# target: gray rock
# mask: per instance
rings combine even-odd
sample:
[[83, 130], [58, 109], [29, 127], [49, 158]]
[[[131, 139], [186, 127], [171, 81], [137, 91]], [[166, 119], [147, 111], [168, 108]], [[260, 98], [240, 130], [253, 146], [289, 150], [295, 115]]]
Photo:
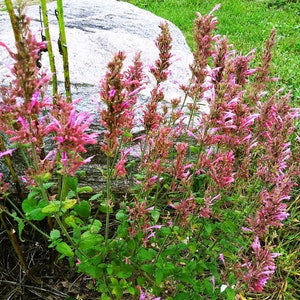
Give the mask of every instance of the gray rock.
[[[74, 98], [79, 97], [87, 101], [94, 97], [98, 98], [97, 87], [100, 79], [105, 73], [107, 63], [111, 60], [114, 54], [120, 50], [124, 51], [127, 56], [125, 65], [129, 65], [137, 51], [142, 51], [142, 60], [146, 66], [152, 65], [157, 58], [158, 51], [154, 43], [160, 31], [158, 25], [165, 20], [147, 11], [138, 8], [126, 2], [111, 0], [65, 0], [64, 5], [64, 10], [68, 50], [69, 54], [70, 76], [73, 88]], [[192, 60], [192, 55], [181, 32], [176, 26], [169, 22], [171, 34], [173, 39], [173, 64], [171, 68], [172, 75], [164, 85], [166, 94], [166, 101], [181, 94], [178, 85], [173, 81], [177, 80], [182, 83], [186, 83], [189, 76], [189, 64]], [[50, 22], [50, 31], [54, 49], [59, 82], [63, 81], [62, 59], [58, 52], [57, 42], [58, 38], [58, 26], [54, 11], [56, 7], [56, 1], [48, 4], [48, 15]], [[10, 45], [14, 44], [12, 32], [7, 12], [0, 12], [0, 39]], [[26, 14], [32, 19], [31, 26], [34, 32], [40, 35], [41, 24], [39, 18], [39, 6], [29, 6]], [[142, 98], [148, 98], [155, 78], [145, 69], [149, 81], [148, 88], [141, 93]], [[0, 63], [9, 61], [5, 50], [0, 48]], [[43, 66], [48, 67], [48, 57], [44, 55], [42, 61]], [[90, 112], [92, 103], [88, 102], [84, 106]], [[6, 70], [4, 66], [0, 64], [0, 76]]]
[[[99, 99], [98, 90], [99, 81], [106, 72], [106, 66], [116, 52], [122, 50], [127, 54], [126, 65], [129, 65], [137, 51], [141, 51], [142, 60], [145, 65], [145, 71], [148, 83], [147, 88], [139, 94], [139, 105], [147, 102], [150, 96], [150, 92], [154, 84], [154, 78], [147, 69], [158, 58], [158, 51], [154, 42], [160, 32], [159, 25], [164, 20], [147, 11], [138, 8], [128, 3], [112, 0], [64, 0], [64, 10], [70, 70], [71, 86], [73, 99], [81, 98], [82, 102], [77, 109], [96, 113], [96, 107], [93, 99]], [[169, 22], [169, 26], [173, 41], [173, 64], [171, 68], [172, 75], [164, 85], [165, 91], [165, 102], [182, 95], [177, 82], [186, 83], [190, 75], [189, 65], [192, 61], [192, 55], [183, 35], [177, 27]], [[56, 2], [47, 4], [51, 37], [54, 48], [56, 65], [60, 91], [63, 92], [63, 78], [62, 59], [59, 54], [57, 45], [58, 35], [58, 26], [54, 11], [56, 7]], [[96, 154], [92, 164], [87, 169], [87, 181], [82, 183], [91, 185], [96, 192], [102, 189], [106, 180], [102, 180], [97, 168], [105, 162], [103, 155], [99, 152], [99, 145], [90, 148], [88, 155]], [[6, 43], [11, 48], [14, 44], [13, 35], [8, 15], [3, 10], [0, 14], [0, 40]], [[41, 26], [39, 14], [39, 6], [29, 6], [26, 13], [31, 19], [31, 28], [35, 34], [40, 35]], [[10, 63], [10, 59], [5, 50], [0, 47], [0, 82], [7, 70], [6, 66]], [[44, 54], [42, 60], [43, 67], [49, 68], [48, 57]], [[0, 163], [0, 172], [5, 168]], [[124, 182], [119, 182], [120, 186], [124, 186]], [[120, 187], [115, 188], [120, 191]]]

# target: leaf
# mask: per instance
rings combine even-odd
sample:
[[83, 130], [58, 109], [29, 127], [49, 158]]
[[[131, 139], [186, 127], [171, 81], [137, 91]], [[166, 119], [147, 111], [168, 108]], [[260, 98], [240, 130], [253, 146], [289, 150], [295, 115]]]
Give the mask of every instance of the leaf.
[[48, 190], [49, 188], [55, 185], [55, 183], [53, 182], [46, 182], [48, 183], [43, 183], [43, 185], [44, 189]]
[[40, 220], [42, 220], [48, 215], [42, 212], [42, 208], [46, 206], [47, 204], [47, 202], [43, 200], [42, 200], [38, 202], [37, 201], [36, 199], [29, 197], [22, 202], [22, 208], [25, 213], [26, 217], [30, 220], [42, 221]]
[[75, 227], [77, 226], [75, 219], [76, 218], [72, 215], [69, 216], [64, 219], [64, 220], [67, 225], [74, 228]]
[[50, 233], [50, 235], [51, 241], [58, 240], [56, 239], [60, 238], [61, 235], [59, 230], [55, 229], [53, 229]]
[[77, 200], [75, 199], [67, 199], [62, 202], [63, 209], [67, 210], [73, 207], [77, 202]]
[[42, 209], [42, 213], [47, 214], [53, 214], [54, 212], [58, 212], [59, 210], [59, 202], [57, 201], [53, 201]]
[[22, 237], [22, 235], [21, 237], [24, 228], [25, 226], [25, 225], [22, 219], [18, 217], [16, 212], [13, 212], [12, 215], [13, 219], [18, 223], [18, 235], [21, 242], [25, 242], [24, 238], [23, 240]]
[[199, 151], [199, 147], [191, 146], [190, 147], [190, 151], [196, 154], [198, 154], [200, 150]]
[[119, 210], [116, 214], [116, 219], [120, 221], [127, 219], [127, 215], [123, 210]]
[[94, 220], [91, 226], [91, 229], [90, 229], [92, 233], [98, 233], [102, 227], [102, 225], [101, 221], [97, 220]]
[[20, 219], [18, 221], [18, 235], [21, 242], [26, 242], [24, 241], [26, 240], [22, 239], [22, 233], [25, 226], [24, 222]]
[[102, 197], [102, 192], [101, 192], [97, 194], [96, 194], [89, 198], [91, 199], [88, 200], [93, 201], [97, 200]]
[[78, 183], [78, 178], [76, 177], [68, 176], [67, 175], [64, 179], [68, 189], [73, 191], [75, 192], [77, 191]]
[[33, 210], [36, 209], [37, 205], [37, 202], [35, 198], [31, 197], [28, 197], [31, 195], [29, 194], [27, 198], [22, 202], [22, 208], [25, 213], [29, 213]]
[[126, 279], [132, 276], [132, 275], [134, 271], [134, 270], [133, 266], [129, 265], [124, 265], [121, 267], [121, 271], [117, 273], [117, 277], [121, 278], [122, 279]]
[[155, 210], [151, 210], [150, 213], [155, 223], [157, 223], [159, 219], [160, 215], [160, 212], [154, 209]]
[[155, 281], [157, 285], [158, 283], [158, 285], [163, 281], [164, 277], [164, 270], [159, 268], [157, 270], [156, 268], [155, 275]]
[[231, 287], [227, 287], [225, 291], [227, 299], [230, 300], [235, 300], [235, 292]]
[[83, 233], [81, 237], [81, 241], [79, 242], [79, 246], [81, 250], [87, 254], [89, 253], [93, 253], [95, 249], [96, 250], [99, 250], [100, 246], [101, 247], [100, 243], [104, 240], [103, 236], [99, 234], [95, 234], [88, 231], [87, 231]]
[[56, 247], [56, 249], [57, 251], [65, 256], [69, 257], [73, 257], [74, 255], [74, 254], [71, 248], [67, 243], [63, 242], [59, 243]]
[[123, 136], [128, 138], [132, 138], [133, 137], [132, 133], [131, 133], [127, 131], [125, 131], [124, 133], [123, 131]]
[[145, 264], [141, 266], [141, 270], [145, 271], [148, 275], [153, 275], [155, 270], [155, 266], [152, 264]]
[[88, 201], [84, 200], [74, 206], [74, 209], [75, 211], [80, 217], [87, 218], [90, 216], [91, 212], [91, 207]]
[[93, 191], [92, 187], [88, 186], [86, 186], [78, 188], [77, 192], [80, 193], [92, 193]]
[[141, 248], [140, 249], [137, 254], [137, 257], [141, 262], [150, 261], [157, 255], [157, 253], [154, 249], [148, 248], [150, 249]]

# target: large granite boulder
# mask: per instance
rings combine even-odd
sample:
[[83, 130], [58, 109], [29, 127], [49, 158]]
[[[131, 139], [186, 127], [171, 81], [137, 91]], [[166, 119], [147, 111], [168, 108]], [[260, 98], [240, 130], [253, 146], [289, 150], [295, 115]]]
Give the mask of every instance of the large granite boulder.
[[[154, 42], [160, 32], [159, 26], [164, 20], [147, 11], [138, 8], [128, 3], [112, 0], [64, 0], [64, 10], [70, 70], [71, 86], [73, 99], [82, 98], [81, 104], [77, 108], [81, 110], [96, 113], [96, 107], [93, 99], [99, 99], [98, 89], [99, 81], [106, 71], [106, 66], [116, 52], [123, 50], [127, 56], [126, 63], [128, 66], [137, 51], [141, 51], [141, 57], [145, 67], [148, 85], [139, 95], [138, 105], [141, 105], [149, 100], [150, 91], [154, 84], [154, 78], [147, 69], [158, 57], [158, 51]], [[181, 95], [178, 83], [187, 83], [190, 74], [189, 65], [192, 61], [192, 54], [181, 32], [176, 26], [169, 22], [169, 26], [173, 41], [173, 63], [171, 67], [171, 77], [164, 83], [166, 102]], [[50, 24], [51, 39], [53, 43], [60, 90], [63, 92], [63, 81], [62, 58], [58, 52], [57, 41], [59, 36], [57, 20], [55, 16], [56, 1], [47, 5]], [[102, 189], [105, 183], [105, 179], [102, 180], [97, 167], [106, 161], [99, 151], [99, 144], [89, 149], [88, 155], [95, 154], [95, 158], [87, 170], [87, 182], [83, 182], [92, 186], [96, 192]], [[7, 11], [0, 11], [0, 40], [13, 47], [14, 43], [12, 31]], [[29, 6], [26, 13], [31, 19], [31, 28], [40, 37], [41, 24], [40, 19], [39, 6]], [[4, 78], [4, 74], [8, 72], [7, 66], [10, 62], [10, 58], [4, 48], [0, 48], [0, 81]], [[42, 67], [48, 67], [48, 57], [44, 54], [42, 60]], [[0, 173], [5, 170], [3, 162], [0, 166]], [[120, 186], [125, 186], [123, 181]]]
[[[154, 42], [160, 31], [159, 24], [165, 20], [147, 11], [138, 8], [126, 2], [111, 0], [64, 0], [64, 7], [65, 20], [72, 88], [74, 98], [80, 97], [87, 101], [94, 96], [98, 97], [97, 88], [100, 78], [105, 74], [106, 66], [116, 52], [120, 50], [125, 51], [127, 56], [126, 63], [129, 64], [137, 51], [142, 51], [142, 60], [146, 66], [152, 65], [157, 58], [158, 52]], [[192, 55], [183, 35], [176, 26], [169, 22], [171, 34], [173, 39], [173, 56], [172, 74], [165, 86], [167, 100], [178, 96], [179, 89], [174, 80], [185, 83], [189, 74], [189, 64], [192, 60]], [[47, 5], [51, 36], [54, 47], [55, 57], [59, 81], [63, 81], [62, 59], [58, 52], [57, 42], [59, 37], [57, 20], [55, 14], [56, 2], [52, 2]], [[10, 45], [14, 44], [9, 18], [7, 12], [0, 12], [0, 39]], [[28, 6], [27, 15], [32, 19], [31, 24], [33, 31], [40, 35], [41, 28], [39, 6]], [[0, 77], [7, 69], [2, 63], [8, 63], [7, 54], [4, 49], [0, 49]], [[154, 79], [145, 67], [150, 84], [147, 89], [140, 95], [147, 99]], [[44, 54], [42, 62], [43, 66], [48, 67], [48, 58]], [[93, 111], [92, 103], [85, 103], [84, 107], [89, 111]]]

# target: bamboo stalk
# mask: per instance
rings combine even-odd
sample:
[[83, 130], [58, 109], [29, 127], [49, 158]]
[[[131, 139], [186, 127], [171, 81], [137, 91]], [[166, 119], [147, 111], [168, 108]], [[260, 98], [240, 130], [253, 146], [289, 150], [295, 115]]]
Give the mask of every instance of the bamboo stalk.
[[45, 31], [45, 35], [47, 43], [47, 47], [49, 59], [50, 68], [52, 75], [52, 91], [53, 99], [55, 99], [56, 94], [57, 96], [58, 89], [57, 76], [55, 63], [55, 59], [52, 46], [51, 37], [49, 27], [49, 21], [48, 17], [47, 10], [46, 0], [40, 0], [42, 13], [43, 23], [44, 29]]
[[68, 50], [66, 38], [65, 27], [64, 20], [63, 1], [61, 0], [57, 0], [57, 16], [59, 28], [60, 36], [60, 41], [59, 41], [61, 48], [63, 60], [64, 77], [65, 83], [65, 90], [66, 94], [67, 102], [71, 102], [71, 95], [70, 74], [69, 69], [68, 54]]
[[13, 5], [11, 0], [5, 0], [6, 7], [8, 11], [10, 17], [11, 23], [13, 30], [16, 42], [19, 43], [21, 42], [21, 37], [19, 29], [18, 21], [16, 15], [15, 16]]

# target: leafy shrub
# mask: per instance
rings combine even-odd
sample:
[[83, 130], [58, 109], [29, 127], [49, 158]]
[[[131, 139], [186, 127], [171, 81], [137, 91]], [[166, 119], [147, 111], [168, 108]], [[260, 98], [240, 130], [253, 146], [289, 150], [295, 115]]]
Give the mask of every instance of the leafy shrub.
[[[99, 95], [106, 108], [99, 111], [100, 121], [105, 133], [99, 149], [107, 156], [107, 167], [103, 172], [106, 182], [106, 189], [88, 199], [84, 199], [84, 192], [92, 192], [90, 187], [78, 187], [79, 168], [91, 161], [93, 157], [83, 159], [82, 154], [86, 153], [85, 146], [97, 143], [98, 135], [89, 129], [93, 116], [76, 110], [75, 105], [57, 94], [52, 100], [45, 93], [51, 76], [36, 66], [40, 51], [46, 47], [45, 42], [38, 42], [29, 29], [29, 20], [23, 15], [19, 16], [21, 42], [16, 44], [17, 52], [12, 52], [1, 42], [14, 60], [10, 85], [1, 87], [0, 131], [10, 140], [9, 148], [5, 149], [3, 140], [1, 153], [14, 175], [10, 157], [19, 150], [27, 167], [21, 176], [26, 185], [25, 193], [18, 189], [21, 207], [8, 195], [9, 184], [1, 180], [1, 213], [9, 216], [19, 223], [19, 237], [25, 226], [31, 225], [49, 240], [49, 246], [55, 249], [82, 273], [87, 274], [96, 281], [94, 287], [101, 295], [101, 299], [119, 299], [131, 296], [140, 299], [231, 299], [249, 292], [261, 292], [275, 270], [275, 258], [280, 254], [275, 252], [268, 232], [273, 228], [280, 228], [287, 217], [286, 201], [290, 199], [299, 171], [298, 157], [290, 150], [297, 142], [294, 123], [298, 118], [298, 111], [289, 106], [289, 96], [280, 91], [272, 94], [267, 90], [274, 80], [268, 76], [276, 32], [272, 31], [258, 67], [250, 68], [254, 52], [244, 56], [237, 54], [227, 43], [226, 38], [214, 35], [217, 19], [213, 17], [214, 10], [206, 16], [198, 14], [194, 24], [195, 49], [189, 84], [181, 87], [185, 94], [184, 98], [172, 100], [169, 107], [163, 106], [164, 92], [160, 84], [167, 80], [172, 59], [172, 41], [167, 24], [161, 24], [161, 33], [157, 39], [159, 57], [150, 69], [157, 82], [145, 107], [141, 124], [145, 133], [138, 137], [138, 147], [134, 147], [132, 129], [136, 123], [135, 114], [138, 93], [144, 86], [143, 65], [138, 54], [129, 69], [123, 70], [125, 54], [119, 51], [108, 65], [107, 73], [101, 81]], [[133, 183], [130, 195], [122, 201], [116, 201], [110, 183], [115, 179], [130, 178]], [[50, 138], [55, 146], [51, 151], [45, 152], [43, 141]], [[44, 219], [49, 219], [49, 232], [42, 231], [40, 223]], [[202, 106], [207, 102], [210, 111], [203, 113]], [[17, 176], [13, 176], [17, 187], [21, 186]], [[111, 230], [112, 218], [117, 225]]]

